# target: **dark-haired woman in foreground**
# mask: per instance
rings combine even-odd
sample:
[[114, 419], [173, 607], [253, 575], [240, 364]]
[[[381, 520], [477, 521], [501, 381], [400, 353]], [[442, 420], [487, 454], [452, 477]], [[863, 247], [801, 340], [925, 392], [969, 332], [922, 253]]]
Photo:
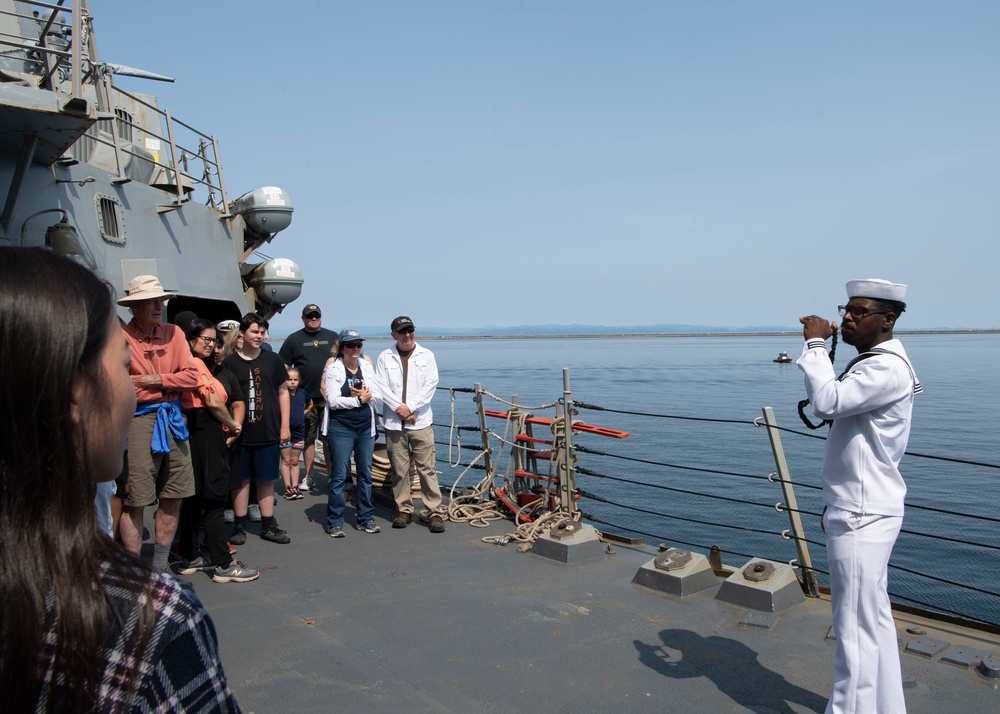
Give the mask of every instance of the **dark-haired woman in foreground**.
[[79, 264], [45, 250], [1, 247], [0, 264], [0, 412], [9, 416], [0, 432], [0, 672], [0, 703], [9, 711], [139, 712], [155, 709], [194, 712], [239, 712], [219, 662], [216, 636], [212, 622], [189, 586], [129, 555], [98, 530], [93, 505], [96, 484], [118, 476], [128, 427], [135, 408], [135, 395], [128, 369], [129, 357], [108, 286]]

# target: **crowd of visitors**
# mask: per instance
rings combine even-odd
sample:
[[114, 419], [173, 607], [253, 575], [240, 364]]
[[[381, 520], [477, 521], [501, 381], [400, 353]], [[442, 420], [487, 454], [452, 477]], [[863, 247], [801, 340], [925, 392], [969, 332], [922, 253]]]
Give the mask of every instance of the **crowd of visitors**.
[[[433, 354], [415, 343], [409, 317], [395, 318], [390, 327], [395, 343], [373, 362], [362, 354], [365, 338], [350, 328], [338, 334], [320, 327], [320, 307], [308, 304], [303, 312], [304, 329], [275, 354], [266, 344], [267, 321], [255, 313], [217, 323], [184, 311], [167, 320], [166, 301], [174, 297], [154, 275], [136, 276], [121, 297], [81, 264], [46, 250], [0, 248], [0, 340], [3, 413], [21, 415], [1, 431], [0, 594], [2, 598], [0, 668], [5, 702], [18, 711], [92, 711], [133, 710], [238, 711], [220, 664], [214, 626], [189, 584], [174, 576], [206, 571], [216, 583], [247, 583], [261, 575], [232, 556], [247, 539], [254, 510], [259, 513], [261, 539], [281, 545], [292, 541], [274, 517], [275, 495], [299, 501], [304, 486], [318, 495], [312, 476], [317, 438], [323, 443], [329, 472], [325, 532], [344, 538], [345, 487], [353, 462], [357, 530], [370, 534], [381, 532], [373, 517], [371, 466], [378, 422], [385, 424], [396, 499], [395, 528], [405, 527], [412, 520], [411, 463], [419, 475], [432, 533], [445, 530], [436, 475], [430, 404], [438, 378]], [[152, 549], [142, 558], [146, 507], [154, 507]], [[126, 324], [116, 315], [114, 299], [133, 316]], [[300, 484], [300, 453], [306, 464]]]
[[[302, 309], [303, 329], [288, 337], [278, 353], [265, 349], [268, 324], [258, 313], [214, 324], [185, 310], [165, 323], [165, 301], [172, 297], [154, 276], [139, 276], [118, 303], [129, 308], [134, 318], [122, 328], [131, 354], [130, 371], [138, 405], [130, 426], [132, 449], [117, 485], [124, 498], [125, 515], [117, 529], [124, 546], [134, 554], [140, 553], [144, 507], [157, 505], [152, 566], [186, 576], [206, 570], [217, 583], [246, 583], [260, 578], [260, 572], [233, 558], [236, 547], [246, 544], [252, 521], [259, 521], [262, 540], [288, 545], [292, 539], [274, 518], [275, 499], [301, 500], [304, 490], [319, 495], [313, 475], [317, 439], [324, 447], [327, 476], [327, 515], [323, 530], [334, 538], [345, 538], [344, 517], [348, 501], [355, 500], [355, 529], [370, 534], [379, 533], [372, 498], [372, 461], [380, 422], [393, 474], [393, 492], [396, 508], [392, 528], [406, 528], [415, 514], [410, 480], [419, 485], [431, 532], [443, 533], [446, 514], [436, 476], [431, 404], [439, 378], [433, 353], [415, 342], [413, 321], [404, 315], [393, 319], [389, 328], [394, 344], [379, 354], [376, 364], [363, 353], [365, 338], [352, 328], [336, 333], [321, 326], [322, 311], [313, 303]], [[98, 518], [105, 533], [116, 533], [107, 496], [101, 491], [96, 498]]]

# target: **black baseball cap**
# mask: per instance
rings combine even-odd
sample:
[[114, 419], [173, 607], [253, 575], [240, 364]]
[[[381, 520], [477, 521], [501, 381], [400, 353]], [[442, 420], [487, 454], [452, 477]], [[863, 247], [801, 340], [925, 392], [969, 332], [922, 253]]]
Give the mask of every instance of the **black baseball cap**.
[[398, 332], [402, 328], [408, 327], [415, 330], [412, 320], [406, 316], [399, 316], [392, 321], [390, 326], [391, 332]]
[[307, 304], [302, 311], [302, 317], [305, 317], [310, 314], [314, 313], [319, 316], [323, 316], [318, 305], [314, 304]]

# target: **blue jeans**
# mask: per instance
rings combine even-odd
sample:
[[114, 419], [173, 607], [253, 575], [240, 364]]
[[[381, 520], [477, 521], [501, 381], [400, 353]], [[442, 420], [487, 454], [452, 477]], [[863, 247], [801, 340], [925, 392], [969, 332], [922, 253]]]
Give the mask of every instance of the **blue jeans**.
[[100, 482], [96, 484], [95, 504], [97, 513], [97, 519], [99, 528], [110, 537], [114, 538], [113, 529], [113, 521], [110, 503], [110, 498], [116, 494], [116, 485], [115, 481], [109, 481], [105, 482]]
[[343, 525], [345, 508], [344, 487], [352, 453], [354, 454], [357, 483], [355, 494], [356, 504], [356, 519], [359, 524], [372, 519], [373, 515], [371, 470], [375, 439], [367, 425], [359, 430], [351, 429], [331, 420], [329, 424], [327, 438], [332, 453], [331, 457], [332, 461], [327, 508], [327, 529]]

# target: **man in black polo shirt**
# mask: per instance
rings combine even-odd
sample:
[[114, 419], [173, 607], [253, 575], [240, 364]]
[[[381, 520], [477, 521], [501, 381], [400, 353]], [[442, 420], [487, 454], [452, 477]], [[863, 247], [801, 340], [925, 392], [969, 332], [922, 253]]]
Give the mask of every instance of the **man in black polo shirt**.
[[298, 369], [301, 380], [301, 386], [311, 398], [313, 405], [305, 415], [306, 429], [304, 454], [305, 476], [298, 487], [312, 490], [314, 486], [311, 476], [315, 457], [315, 442], [325, 409], [325, 402], [320, 391], [323, 369], [333, 346], [338, 341], [337, 333], [322, 327], [322, 312], [317, 304], [307, 304], [302, 311], [303, 329], [290, 334], [285, 340], [279, 352], [279, 356], [286, 366]]

